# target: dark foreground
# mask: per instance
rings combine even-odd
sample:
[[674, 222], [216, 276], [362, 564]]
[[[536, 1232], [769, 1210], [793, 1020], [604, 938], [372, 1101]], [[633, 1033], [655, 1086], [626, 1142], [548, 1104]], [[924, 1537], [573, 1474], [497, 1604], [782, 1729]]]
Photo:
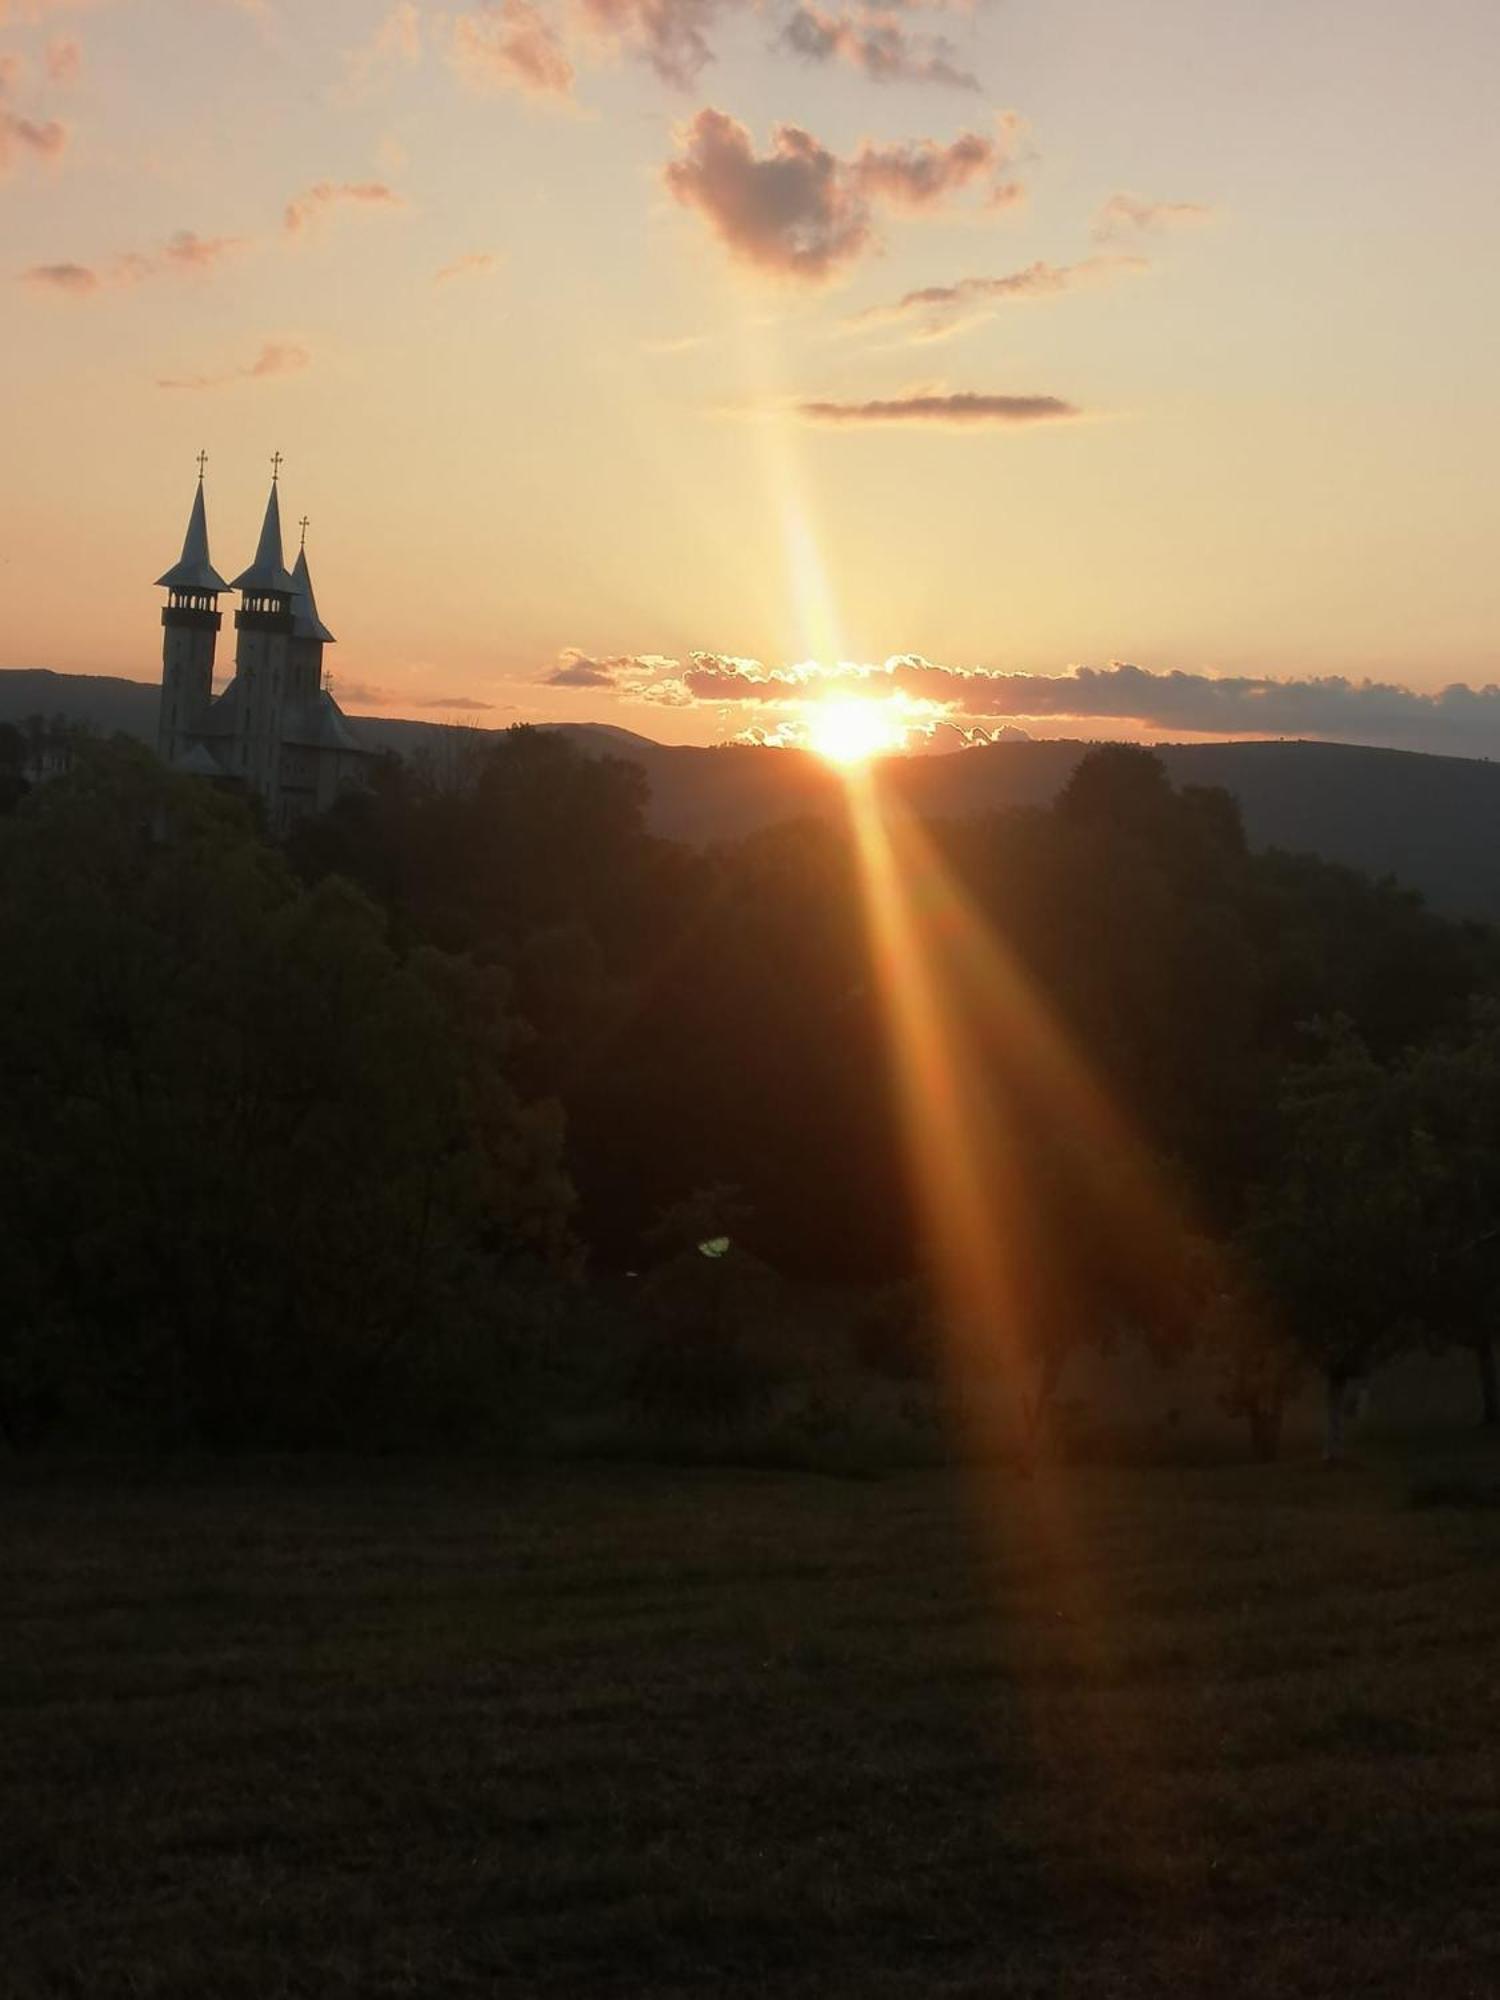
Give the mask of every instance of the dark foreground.
[[174, 1996], [581, 1994], [1000, 1995], [1491, 1995], [1500, 1990], [1500, 1511], [1407, 1505], [1404, 1472], [1301, 1468], [1073, 1473], [1051, 1558], [1033, 1490], [1003, 1479], [984, 1498], [991, 1534], [974, 1535], [962, 1488], [938, 1474], [856, 1483], [754, 1473], [591, 1472], [543, 1478], [271, 1471], [119, 1488], [35, 1482], [1, 1488], [0, 1990], [7, 1994]]

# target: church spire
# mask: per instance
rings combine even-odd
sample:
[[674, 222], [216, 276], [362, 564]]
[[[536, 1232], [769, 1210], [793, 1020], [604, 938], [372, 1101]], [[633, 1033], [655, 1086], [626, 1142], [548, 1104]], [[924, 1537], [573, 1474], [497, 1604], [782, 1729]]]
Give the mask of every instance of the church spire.
[[[280, 516], [278, 478], [274, 475], [254, 563], [234, 580], [233, 588], [252, 596], [274, 595], [290, 597], [297, 587], [284, 565]], [[279, 453], [277, 471], [279, 476]]]
[[300, 639], [308, 639], [322, 643], [335, 643], [334, 636], [322, 622], [319, 616], [307, 561], [304, 539], [293, 572], [295, 591], [292, 608], [293, 614], [293, 637]]
[[206, 455], [200, 452], [198, 481], [181, 556], [178, 562], [157, 580], [159, 585], [171, 590], [204, 593], [217, 593], [229, 587], [213, 567], [210, 559], [204, 495], [203, 476]]

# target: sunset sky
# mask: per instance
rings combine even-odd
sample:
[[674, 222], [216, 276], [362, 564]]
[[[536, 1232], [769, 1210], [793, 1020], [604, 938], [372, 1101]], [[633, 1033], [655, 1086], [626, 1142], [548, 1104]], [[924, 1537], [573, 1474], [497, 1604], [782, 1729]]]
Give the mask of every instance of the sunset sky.
[[506, 0], [496, 6], [345, 0], [0, 0], [0, 171], [6, 360], [0, 397], [0, 666], [158, 676], [157, 574], [177, 556], [203, 446], [214, 560], [230, 575], [249, 562], [277, 449], [286, 519], [310, 515], [309, 552], [344, 705], [395, 713], [611, 721], [669, 741], [783, 732], [825, 688], [895, 696], [911, 718], [1049, 734], [1314, 733], [1500, 755], [1500, 401], [1494, 354], [1500, 315], [1500, 6], [1479, 0], [977, 0], [975, 7], [829, 0]]

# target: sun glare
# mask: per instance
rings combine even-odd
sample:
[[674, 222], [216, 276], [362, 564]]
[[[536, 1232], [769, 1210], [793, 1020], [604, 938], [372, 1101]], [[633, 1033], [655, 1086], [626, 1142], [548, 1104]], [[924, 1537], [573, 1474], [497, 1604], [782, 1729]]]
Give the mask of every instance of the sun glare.
[[807, 741], [819, 755], [838, 765], [852, 766], [879, 755], [900, 751], [904, 746], [906, 730], [885, 704], [867, 700], [828, 700], [809, 710], [807, 718]]

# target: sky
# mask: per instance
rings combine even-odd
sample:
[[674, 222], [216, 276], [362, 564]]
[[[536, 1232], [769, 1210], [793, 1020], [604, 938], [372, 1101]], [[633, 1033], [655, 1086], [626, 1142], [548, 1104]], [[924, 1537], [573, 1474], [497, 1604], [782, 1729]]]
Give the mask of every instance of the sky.
[[1491, 0], [903, 0], [472, 0], [0, 0], [0, 666], [158, 677], [157, 575], [178, 555], [202, 448], [214, 560], [231, 576], [250, 561], [276, 451], [286, 520], [303, 517], [340, 700], [354, 712], [612, 722], [667, 741], [793, 740], [815, 699], [872, 696], [934, 746], [1017, 728], [1040, 735], [1322, 735], [1500, 756], [1500, 395], [1492, 353], [1500, 310], [1500, 11]]

